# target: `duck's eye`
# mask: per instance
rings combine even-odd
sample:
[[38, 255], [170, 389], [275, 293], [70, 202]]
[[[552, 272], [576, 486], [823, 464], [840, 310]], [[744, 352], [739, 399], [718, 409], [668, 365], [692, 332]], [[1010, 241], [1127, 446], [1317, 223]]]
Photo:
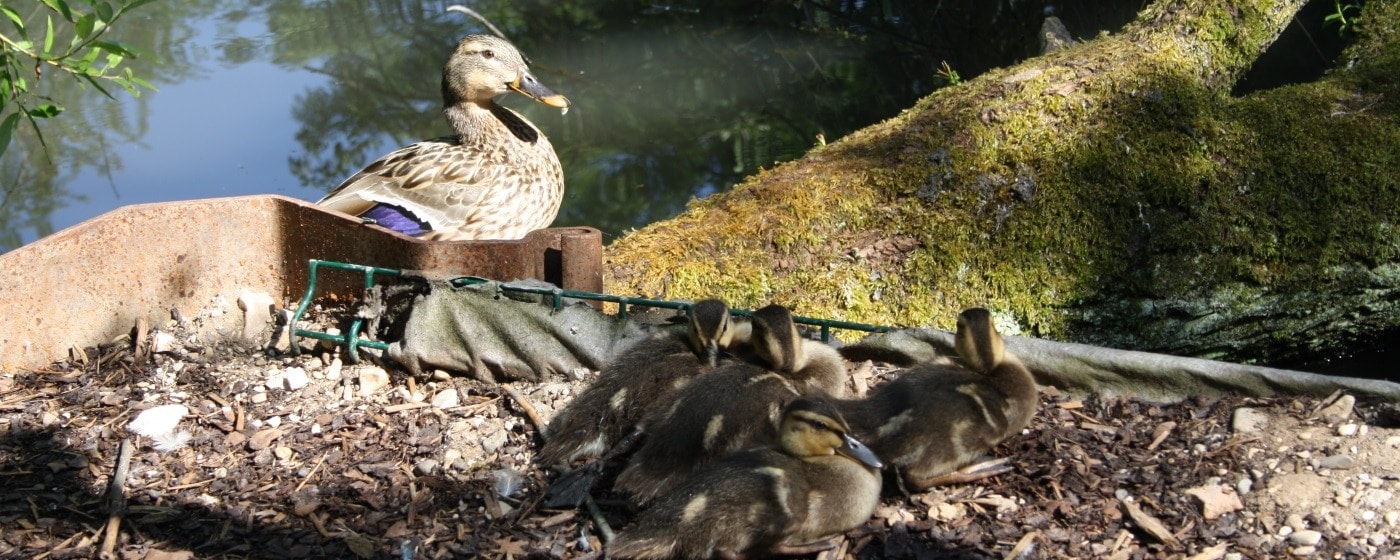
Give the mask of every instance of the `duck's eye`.
[[482, 56], [487, 59], [491, 59], [494, 58], [494, 51], [488, 49], [481, 52]]

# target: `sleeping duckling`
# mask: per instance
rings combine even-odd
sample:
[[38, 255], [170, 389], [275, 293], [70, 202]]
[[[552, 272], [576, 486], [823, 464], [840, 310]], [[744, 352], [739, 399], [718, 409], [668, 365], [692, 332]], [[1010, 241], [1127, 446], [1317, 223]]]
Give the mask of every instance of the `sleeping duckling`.
[[798, 399], [783, 408], [778, 446], [749, 449], [705, 466], [660, 498], [635, 524], [619, 533], [607, 548], [608, 557], [645, 559], [733, 557], [780, 552], [851, 530], [869, 519], [880, 500], [879, 458], [849, 434], [849, 428], [833, 406], [822, 400]]
[[963, 311], [958, 317], [955, 347], [967, 368], [932, 364], [913, 367], [892, 381], [873, 390], [865, 399], [837, 403], [860, 437], [864, 438], [875, 452], [900, 471], [907, 486], [921, 490], [936, 484], [976, 480], [1004, 472], [1010, 469], [958, 474], [952, 472], [972, 462], [993, 446], [1025, 427], [1034, 413], [1038, 400], [1036, 384], [1028, 369], [1013, 355], [1008, 353], [987, 309], [974, 308]]
[[638, 504], [645, 503], [668, 490], [697, 466], [731, 453], [776, 440], [781, 411], [785, 404], [803, 396], [844, 396], [847, 373], [842, 359], [835, 350], [823, 344], [802, 338], [798, 333], [789, 311], [782, 306], [772, 305], [753, 312], [751, 343], [759, 359], [769, 364], [769, 370], [742, 362], [719, 368], [696, 379], [679, 391], [668, 408], [655, 410], [646, 420], [647, 438], [615, 481], [615, 489], [629, 495]]
[[689, 323], [684, 334], [672, 331], [658, 333], [626, 349], [603, 367], [597, 379], [570, 402], [550, 423], [546, 442], [536, 456], [541, 464], [552, 465], [571, 462], [578, 458], [600, 456], [640, 424], [652, 403], [666, 402], [693, 377], [718, 365], [721, 350], [748, 340], [747, 323], [731, 321], [729, 308], [722, 300], [708, 299], [693, 303], [689, 315]]

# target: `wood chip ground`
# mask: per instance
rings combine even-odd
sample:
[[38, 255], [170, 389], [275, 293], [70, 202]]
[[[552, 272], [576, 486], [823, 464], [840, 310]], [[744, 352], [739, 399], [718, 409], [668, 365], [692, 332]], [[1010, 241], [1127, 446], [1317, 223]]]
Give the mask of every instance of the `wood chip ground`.
[[[361, 395], [360, 380], [375, 378], [374, 366], [339, 364], [329, 353], [270, 359], [254, 348], [202, 344], [178, 334], [178, 348], [140, 361], [123, 345], [90, 350], [79, 358], [37, 371], [0, 373], [0, 558], [91, 558], [103, 547], [109, 515], [105, 496], [123, 438], [134, 444], [114, 554], [121, 558], [601, 558], [599, 530], [585, 511], [544, 509], [540, 498], [548, 476], [532, 463], [538, 429], [507, 391], [458, 379], [412, 380], [392, 371], [389, 386]], [[821, 558], [1277, 558], [1291, 555], [1324, 558], [1394, 558], [1400, 550], [1400, 416], [1390, 404], [1360, 402], [1346, 418], [1319, 418], [1319, 399], [1198, 398], [1167, 405], [1126, 398], [1071, 397], [1049, 388], [1029, 429], [994, 449], [994, 456], [1011, 457], [1015, 472], [977, 483], [906, 496], [888, 483], [884, 504], [866, 525], [851, 532]], [[182, 445], [177, 434], [163, 442], [130, 435], [126, 426], [140, 410], [173, 402], [190, 408], [178, 429], [189, 433]], [[592, 377], [514, 388], [545, 421]], [[594, 491], [608, 525], [620, 529], [637, 515], [606, 491]], [[293, 368], [306, 372], [311, 382], [301, 389], [268, 388], [267, 380]], [[1265, 423], [1251, 432], [1234, 432], [1231, 418], [1240, 407], [1260, 411]], [[868, 383], [876, 385], [889, 369], [877, 367]], [[179, 447], [159, 452], [155, 443]]]

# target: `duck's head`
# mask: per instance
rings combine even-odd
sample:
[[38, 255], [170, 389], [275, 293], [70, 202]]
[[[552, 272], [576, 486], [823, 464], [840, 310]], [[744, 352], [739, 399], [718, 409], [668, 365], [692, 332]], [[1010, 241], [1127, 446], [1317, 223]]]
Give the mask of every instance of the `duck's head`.
[[957, 330], [955, 336], [955, 349], [971, 370], [986, 373], [1004, 361], [1004, 341], [996, 330], [990, 312], [983, 308], [970, 308], [959, 314], [957, 321]]
[[800, 337], [789, 310], [781, 305], [773, 304], [752, 312], [752, 343], [756, 354], [776, 371], [791, 372], [801, 369], [799, 341]]
[[735, 336], [735, 330], [727, 304], [717, 299], [707, 299], [692, 303], [689, 315], [690, 319], [689, 333], [691, 345], [700, 356], [711, 366], [717, 365], [720, 349], [730, 345]]
[[552, 107], [567, 109], [570, 104], [567, 98], [554, 92], [540, 83], [530, 70], [524, 56], [509, 42], [498, 37], [487, 35], [469, 35], [462, 39], [444, 67], [443, 78], [443, 92], [445, 103], [450, 106], [466, 102], [483, 103], [509, 91], [513, 91]]
[[850, 428], [836, 409], [825, 400], [813, 399], [797, 399], [784, 408], [779, 428], [781, 449], [787, 454], [800, 458], [840, 455], [856, 461], [873, 469], [880, 469], [883, 465], [880, 459], [864, 444], [850, 435]]

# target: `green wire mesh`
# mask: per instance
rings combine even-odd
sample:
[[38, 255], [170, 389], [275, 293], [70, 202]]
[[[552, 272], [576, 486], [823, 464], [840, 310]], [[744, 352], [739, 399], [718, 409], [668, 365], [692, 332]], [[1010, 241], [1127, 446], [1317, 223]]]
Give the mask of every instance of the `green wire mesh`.
[[[358, 339], [358, 334], [364, 326], [364, 319], [357, 317], [344, 334], [340, 335], [319, 331], [295, 328], [316, 294], [319, 271], [321, 267], [358, 272], [364, 275], [364, 285], [367, 290], [373, 287], [377, 276], [404, 277], [402, 270], [314, 259], [309, 260], [308, 288], [289, 322], [292, 354], [299, 354], [298, 336], [328, 341], [346, 348], [350, 360], [356, 361], [359, 347], [386, 350], [389, 346], [384, 342]], [[591, 300], [619, 304], [619, 317], [626, 319], [629, 315], [629, 307], [636, 305], [690, 312], [692, 303], [648, 298], [628, 297], [549, 287], [518, 286], [504, 283], [499, 285], [498, 291], [550, 296], [554, 311], [562, 310], [565, 299]], [[890, 327], [829, 319], [793, 316], [794, 323], [818, 328], [822, 342], [829, 342], [833, 328], [870, 332], [888, 332]], [[456, 288], [493, 282], [488, 279], [471, 276], [462, 276], [448, 281]], [[753, 313], [749, 310], [733, 309], [731, 314], [747, 317]]]

